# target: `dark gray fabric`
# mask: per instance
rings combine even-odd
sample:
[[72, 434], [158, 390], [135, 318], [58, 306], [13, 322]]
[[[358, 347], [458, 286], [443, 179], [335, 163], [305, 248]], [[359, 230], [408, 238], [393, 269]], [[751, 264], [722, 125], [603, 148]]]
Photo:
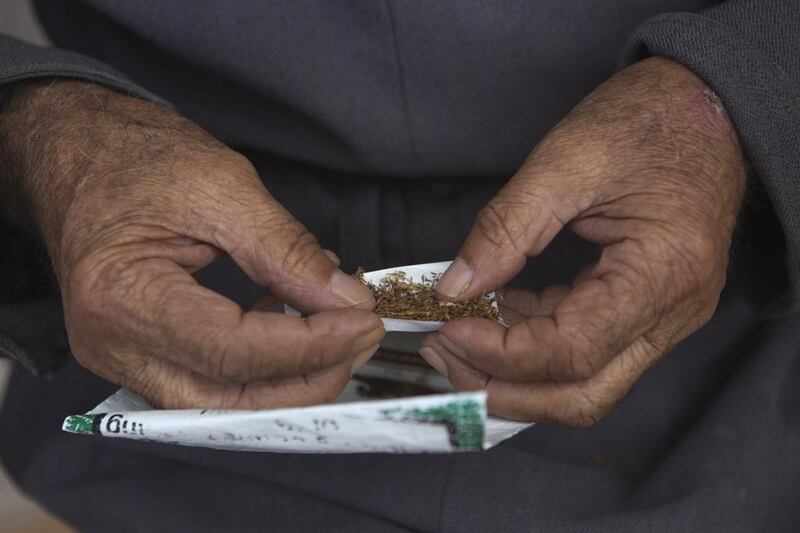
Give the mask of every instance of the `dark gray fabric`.
[[[120, 530], [549, 531], [761, 531], [797, 531], [800, 513], [794, 504], [800, 487], [800, 339], [795, 315], [768, 324], [748, 310], [741, 295], [749, 292], [775, 316], [797, 308], [797, 115], [800, 8], [794, 1], [556, 0], [425, 4], [402, 0], [371, 2], [312, 0], [228, 3], [213, 1], [38, 0], [40, 15], [54, 43], [79, 55], [0, 40], [0, 82], [35, 76], [69, 76], [96, 81], [147, 99], [155, 93], [250, 157], [277, 198], [318, 236], [322, 244], [339, 252], [347, 269], [447, 259], [453, 256], [478, 210], [549, 128], [620, 63], [652, 54], [673, 56], [709, 82], [728, 106], [753, 166], [754, 192], [764, 189], [773, 208], [756, 210], [747, 235], [762, 259], [786, 254], [787, 270], [763, 259], [735, 265], [729, 290], [711, 324], [685, 342], [642, 379], [620, 409], [588, 432], [538, 426], [489, 453], [454, 457], [313, 457], [215, 452], [78, 437], [58, 432], [62, 416], [87, 409], [113, 389], [72, 364], [47, 383], [17, 370], [0, 421], [0, 454], [15, 478], [44, 505], [86, 531]], [[0, 257], [3, 278], [22, 281], [0, 291], [0, 346], [47, 372], [65, 348], [52, 284], [44, 283], [46, 269], [33, 253]], [[517, 284], [535, 287], [569, 279], [594, 252], [566, 233], [530, 266]], [[259, 290], [224, 259], [200, 274], [204, 283], [247, 304]]]
[[61, 77], [79, 79], [99, 83], [129, 95], [141, 97], [163, 105], [164, 101], [138, 86], [112, 68], [89, 57], [65, 50], [38, 47], [0, 34], [0, 86], [7, 86], [16, 82], [38, 78]]
[[[0, 335], [0, 355], [14, 359], [38, 377], [50, 377], [69, 359], [69, 347], [64, 327], [60, 299], [46, 299], [16, 304], [8, 304], [0, 306], [0, 323], [7, 325], [14, 333], [14, 340]], [[32, 324], [31, 317], [36, 317]]]
[[511, 176], [537, 141], [582, 97], [615, 71], [623, 45], [641, 22], [661, 13], [680, 10], [696, 11], [721, 2], [713, 0], [512, 0], [472, 3], [446, 1], [424, 6], [413, 0], [331, 2], [327, 0], [243, 1], [232, 5], [214, 0], [139, 1], [113, 0], [37, 0], [43, 24], [54, 42], [115, 66], [144, 87], [174, 103], [185, 114], [230, 143], [320, 167], [360, 175], [414, 178]]

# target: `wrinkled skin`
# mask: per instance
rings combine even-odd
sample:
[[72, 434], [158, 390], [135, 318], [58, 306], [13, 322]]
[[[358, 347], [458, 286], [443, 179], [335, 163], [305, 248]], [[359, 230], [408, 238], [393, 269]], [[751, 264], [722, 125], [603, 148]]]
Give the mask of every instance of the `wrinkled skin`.
[[[91, 84], [70, 81], [28, 82], [17, 89], [0, 117], [0, 157], [6, 181], [16, 180], [47, 245], [61, 291], [70, 346], [76, 359], [92, 372], [139, 393], [160, 407], [250, 408], [313, 404], [335, 399], [355, 369], [373, 354], [384, 332], [369, 291], [339, 270], [336, 257], [320, 249], [314, 237], [269, 195], [250, 163], [189, 121], [168, 110]], [[238, 265], [268, 292], [258, 309], [246, 310], [198, 284], [191, 275], [226, 252]], [[306, 320], [273, 312], [279, 299], [313, 315]]]
[[506, 284], [565, 227], [603, 248], [599, 260], [583, 269], [571, 286], [552, 286], [538, 294], [507, 290], [501, 304], [512, 325], [508, 328], [481, 318], [455, 320], [424, 340], [420, 354], [462, 390], [487, 390], [490, 412], [510, 418], [585, 427], [603, 418], [628, 391], [638, 378], [676, 344], [710, 320], [724, 284], [731, 238], [745, 189], [745, 163], [736, 133], [718, 98], [689, 70], [664, 58], [651, 58], [618, 73], [591, 93], [542, 140], [516, 174], [480, 213], [455, 262], [436, 287], [443, 299], [466, 299]]

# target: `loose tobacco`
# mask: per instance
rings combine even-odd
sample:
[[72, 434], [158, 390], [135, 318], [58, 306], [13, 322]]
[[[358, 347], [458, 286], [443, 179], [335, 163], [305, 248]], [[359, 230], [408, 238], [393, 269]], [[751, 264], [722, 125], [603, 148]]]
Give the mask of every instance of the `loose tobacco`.
[[480, 296], [464, 302], [445, 302], [437, 298], [434, 287], [440, 276], [438, 273], [423, 277], [421, 282], [412, 282], [403, 271], [398, 271], [384, 276], [377, 285], [364, 279], [364, 269], [360, 267], [353, 276], [370, 289], [376, 301], [376, 315], [385, 318], [430, 321], [443, 321], [466, 317], [480, 317], [500, 321], [499, 312], [493, 304], [495, 300], [487, 296]]

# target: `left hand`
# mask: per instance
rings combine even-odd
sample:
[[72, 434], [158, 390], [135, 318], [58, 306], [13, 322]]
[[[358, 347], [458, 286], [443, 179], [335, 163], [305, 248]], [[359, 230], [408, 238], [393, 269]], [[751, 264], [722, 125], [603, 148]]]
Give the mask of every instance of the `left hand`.
[[456, 319], [425, 339], [420, 354], [462, 390], [487, 389], [490, 412], [508, 418], [551, 422], [576, 427], [588, 427], [610, 411], [648, 367], [711, 318], [724, 285], [731, 238], [745, 189], [745, 162], [735, 129], [715, 94], [685, 67], [664, 58], [650, 58], [623, 70], [592, 92], [541, 141], [518, 172], [481, 212], [453, 265], [436, 287], [441, 297], [460, 301], [502, 286], [520, 272], [528, 259], [538, 255], [564, 226], [603, 248], [600, 259], [577, 276], [572, 287], [554, 285], [538, 294], [509, 290], [501, 303], [517, 317], [509, 328], [483, 318]]

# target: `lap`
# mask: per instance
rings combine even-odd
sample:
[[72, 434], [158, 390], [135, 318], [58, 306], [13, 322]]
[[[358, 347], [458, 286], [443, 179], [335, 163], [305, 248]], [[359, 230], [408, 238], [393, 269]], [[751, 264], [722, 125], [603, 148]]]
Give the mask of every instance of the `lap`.
[[800, 396], [795, 386], [800, 380], [800, 331], [792, 319], [771, 323], [757, 322], [738, 302], [728, 298], [709, 325], [689, 339], [643, 377], [625, 401], [607, 419], [585, 432], [538, 425], [488, 452], [456, 455], [309, 455], [230, 452], [77, 436], [59, 432], [64, 415], [85, 411], [115, 388], [72, 364], [51, 381], [38, 381], [19, 370], [14, 373], [0, 420], [0, 453], [13, 477], [42, 504], [82, 530], [263, 530], [432, 531], [540, 530], [544, 531], [674, 529], [726, 530], [793, 529], [800, 525], [800, 514], [792, 504], [800, 469]]

